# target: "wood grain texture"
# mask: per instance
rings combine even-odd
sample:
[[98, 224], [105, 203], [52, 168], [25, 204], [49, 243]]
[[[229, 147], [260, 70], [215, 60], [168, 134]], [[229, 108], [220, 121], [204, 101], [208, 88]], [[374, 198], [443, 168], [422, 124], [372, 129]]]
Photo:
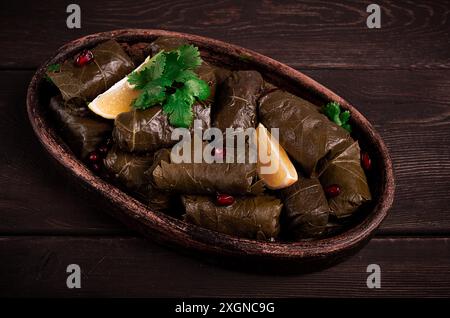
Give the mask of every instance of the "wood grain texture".
[[[99, 1], [78, 0], [82, 10], [82, 30], [68, 30], [65, 25], [67, 0], [0, 2], [0, 45], [0, 69], [29, 71], [0, 71], [0, 109], [2, 116], [0, 127], [0, 235], [12, 235], [0, 237], [0, 295], [71, 296], [315, 296], [450, 296], [449, 267], [449, 238], [430, 238], [430, 235], [450, 236], [450, 206], [447, 201], [450, 190], [450, 74], [447, 70], [450, 66], [450, 5], [448, 1], [376, 1], [382, 7], [382, 29], [370, 30], [365, 27], [366, 6], [374, 1], [269, 1], [208, 0], [142, 1], [121, 0]], [[246, 274], [203, 263], [137, 238], [120, 223], [109, 217], [85, 191], [58, 172], [36, 140], [26, 119], [25, 104], [26, 89], [34, 69], [64, 43], [89, 33], [129, 27], [144, 28], [159, 28], [207, 36], [252, 49], [301, 70], [350, 101], [372, 122], [387, 144], [393, 159], [397, 185], [394, 205], [378, 233], [382, 238], [375, 238], [358, 254], [349, 260], [325, 271], [301, 276], [279, 276]], [[382, 265], [382, 290], [368, 290], [365, 285], [366, 267], [370, 262]], [[82, 290], [67, 290], [65, 268], [70, 262], [82, 265]], [[404, 235], [420, 235], [422, 238], [405, 238]]]
[[[157, 28], [206, 36], [232, 43], [251, 49], [297, 68], [390, 69], [448, 69], [450, 65], [450, 6], [448, 1], [399, 1], [389, 0], [377, 1], [382, 10], [382, 29], [367, 29], [366, 24], [366, 7], [373, 1], [343, 1], [336, 3], [325, 1], [224, 0], [220, 1], [199, 0], [153, 1], [114, 0], [106, 1], [77, 1], [82, 10], [82, 28], [69, 30], [66, 26], [66, 7], [71, 1], [59, 1], [53, 0], [41, 2], [29, 1], [0, 2], [0, 42], [2, 46], [0, 53], [0, 68], [35, 68], [61, 45], [83, 35], [120, 28]], [[27, 51], [33, 54], [22, 54]]]
[[0, 233], [58, 233], [74, 230], [89, 234], [98, 233], [124, 233], [125, 229], [121, 224], [100, 211], [95, 201], [71, 179], [64, 177], [55, 164], [43, 150], [41, 145], [35, 137], [27, 118], [25, 103], [26, 90], [33, 72], [0, 72], [1, 82], [5, 84], [0, 86], [0, 108], [4, 115], [1, 122], [0, 129], [0, 185], [2, 189], [0, 193]]
[[[385, 140], [393, 158], [397, 184], [396, 195], [393, 208], [379, 230], [378, 234], [450, 234], [450, 210], [447, 197], [450, 190], [450, 149], [445, 142], [450, 136], [450, 83], [448, 71], [354, 71], [344, 70], [322, 71], [314, 70], [306, 73], [349, 100], [373, 123]], [[0, 197], [0, 233], [43, 234], [47, 233], [100, 234], [120, 234], [129, 233], [122, 225], [106, 215], [84, 190], [55, 170], [55, 165], [48, 157], [36, 139], [26, 118], [24, 94], [32, 73], [27, 71], [2, 71], [0, 75], [2, 79], [0, 87], [0, 109], [4, 117], [0, 130], [0, 135], [3, 141], [0, 145], [0, 184], [4, 185]], [[11, 132], [16, 132], [12, 139]]]
[[[210, 297], [214, 296], [231, 297], [317, 297], [321, 296], [348, 297], [403, 297], [450, 296], [450, 242], [449, 238], [407, 239], [374, 239], [357, 255], [345, 262], [321, 272], [305, 275], [292, 275], [284, 276], [251, 274], [234, 271], [183, 256], [143, 240], [135, 238], [43, 237], [1, 237], [0, 242], [0, 255], [5, 255], [0, 266], [0, 296], [85, 296], [184, 297]], [[81, 268], [81, 289], [69, 290], [66, 286], [66, 269], [69, 264], [78, 264]], [[381, 266], [381, 289], [367, 289], [366, 284], [367, 275], [366, 270], [368, 265], [374, 263]]]

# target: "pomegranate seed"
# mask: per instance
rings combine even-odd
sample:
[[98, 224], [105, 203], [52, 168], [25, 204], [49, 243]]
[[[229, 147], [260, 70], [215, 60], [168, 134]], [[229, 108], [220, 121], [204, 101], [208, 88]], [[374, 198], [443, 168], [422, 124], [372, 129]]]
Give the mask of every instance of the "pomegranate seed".
[[89, 50], [84, 50], [78, 55], [75, 61], [75, 65], [80, 67], [85, 65], [92, 61], [94, 57], [93, 53]]
[[361, 161], [362, 165], [365, 170], [370, 170], [371, 166], [371, 160], [367, 152], [363, 152], [361, 155]]
[[340, 193], [340, 187], [336, 184], [332, 184], [334, 185], [330, 185], [324, 188], [324, 191], [327, 197], [332, 198], [338, 196]]
[[218, 194], [216, 198], [216, 204], [220, 206], [227, 206], [232, 205], [235, 201], [234, 197], [230, 195], [224, 194]]
[[225, 158], [226, 154], [226, 152], [225, 148], [215, 148], [214, 151], [214, 156], [216, 159]]
[[93, 171], [97, 172], [100, 171], [101, 167], [98, 163], [93, 163], [91, 166]]
[[108, 152], [108, 150], [109, 150], [107, 145], [102, 145], [98, 148], [98, 152], [99, 152], [101, 156], [105, 156]]
[[96, 154], [98, 153], [94, 151], [90, 153], [89, 156], [89, 161], [94, 163], [98, 161], [99, 161], [100, 158], [98, 154]]

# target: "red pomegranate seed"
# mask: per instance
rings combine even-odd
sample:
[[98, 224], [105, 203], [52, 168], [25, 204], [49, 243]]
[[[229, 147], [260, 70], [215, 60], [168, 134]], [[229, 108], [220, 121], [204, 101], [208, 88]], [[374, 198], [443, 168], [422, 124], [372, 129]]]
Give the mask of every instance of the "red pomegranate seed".
[[216, 204], [220, 206], [227, 206], [232, 205], [235, 201], [234, 197], [230, 195], [224, 194], [218, 194], [216, 198]]
[[96, 172], [100, 171], [101, 167], [98, 163], [93, 163], [91, 167], [92, 167], [92, 170]]
[[75, 65], [80, 67], [85, 65], [92, 61], [94, 57], [93, 53], [89, 50], [84, 50], [78, 55], [75, 61]]
[[336, 184], [332, 184], [334, 185], [330, 185], [324, 188], [324, 191], [327, 197], [332, 198], [338, 196], [340, 193], [340, 187]]
[[225, 158], [226, 154], [226, 152], [225, 148], [215, 148], [214, 151], [214, 156], [216, 159]]
[[90, 153], [89, 156], [89, 161], [94, 163], [98, 161], [99, 161], [100, 158], [98, 154], [96, 154], [98, 153], [94, 151]]
[[363, 152], [361, 155], [361, 161], [362, 165], [365, 170], [370, 170], [371, 166], [371, 160], [367, 152]]

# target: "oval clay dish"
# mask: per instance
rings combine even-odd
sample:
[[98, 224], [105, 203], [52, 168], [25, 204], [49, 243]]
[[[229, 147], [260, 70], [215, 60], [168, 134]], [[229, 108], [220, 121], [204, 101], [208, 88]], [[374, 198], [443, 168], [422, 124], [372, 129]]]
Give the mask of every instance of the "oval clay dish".
[[[53, 158], [61, 164], [70, 175], [98, 196], [100, 205], [107, 206], [109, 211], [124, 223], [152, 239], [183, 251], [200, 252], [196, 253], [214, 260], [228, 261], [232, 264], [243, 264], [264, 270], [269, 269], [282, 273], [286, 269], [310, 271], [333, 264], [344, 257], [352, 254], [365, 244], [386, 216], [394, 198], [394, 180], [391, 160], [386, 147], [379, 135], [365, 117], [346, 101], [331, 91], [300, 72], [270, 58], [240, 47], [208, 38], [187, 34], [160, 30], [140, 29], [128, 29], [94, 34], [69, 42], [61, 48], [37, 70], [28, 88], [27, 101], [28, 115], [36, 135]], [[47, 65], [63, 61], [80, 51], [112, 38], [120, 42], [136, 43], [141, 42], [150, 42], [160, 36], [182, 37], [199, 47], [205, 60], [234, 69], [253, 69], [259, 71], [267, 81], [319, 105], [331, 100], [339, 102], [343, 108], [350, 110], [354, 137], [359, 140], [362, 149], [369, 152], [373, 165], [368, 177], [373, 197], [372, 202], [358, 210], [352, 222], [345, 230], [334, 236], [322, 239], [293, 242], [264, 242], [238, 238], [201, 228], [170, 216], [152, 211], [143, 204], [97, 176], [82, 163], [56, 133], [46, 110], [50, 96], [42, 90]]]

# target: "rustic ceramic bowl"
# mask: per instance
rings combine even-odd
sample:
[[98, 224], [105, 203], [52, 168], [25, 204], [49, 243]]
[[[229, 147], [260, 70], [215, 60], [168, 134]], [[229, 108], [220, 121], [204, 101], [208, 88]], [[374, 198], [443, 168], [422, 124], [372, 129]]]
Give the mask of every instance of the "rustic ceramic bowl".
[[[159, 30], [130, 29], [94, 34], [73, 41], [63, 46], [37, 70], [28, 88], [27, 105], [29, 118], [37, 136], [50, 155], [63, 166], [68, 173], [99, 197], [99, 204], [107, 204], [109, 211], [127, 225], [154, 240], [173, 246], [182, 251], [199, 252], [195, 254], [222, 261], [229, 261], [234, 264], [247, 264], [252, 268], [267, 269], [281, 272], [287, 268], [294, 270], [315, 270], [323, 266], [328, 266], [353, 253], [366, 243], [386, 216], [394, 198], [394, 180], [391, 160], [385, 145], [379, 135], [365, 117], [355, 108], [345, 100], [302, 73], [272, 59], [247, 49], [212, 39], [193, 35]], [[288, 91], [320, 104], [330, 100], [338, 101], [344, 108], [350, 110], [352, 115], [351, 123], [362, 148], [370, 153], [373, 162], [373, 166], [368, 176], [373, 196], [373, 201], [361, 209], [351, 225], [344, 231], [332, 237], [322, 239], [287, 243], [275, 243], [236, 238], [192, 225], [167, 215], [152, 211], [143, 204], [94, 174], [76, 157], [56, 133], [46, 111], [49, 97], [42, 89], [46, 69], [49, 64], [60, 62], [82, 50], [93, 46], [100, 42], [113, 38], [121, 42], [150, 42], [159, 36], [169, 36], [185, 38], [202, 49], [204, 59], [232, 68], [257, 70], [269, 81]]]

